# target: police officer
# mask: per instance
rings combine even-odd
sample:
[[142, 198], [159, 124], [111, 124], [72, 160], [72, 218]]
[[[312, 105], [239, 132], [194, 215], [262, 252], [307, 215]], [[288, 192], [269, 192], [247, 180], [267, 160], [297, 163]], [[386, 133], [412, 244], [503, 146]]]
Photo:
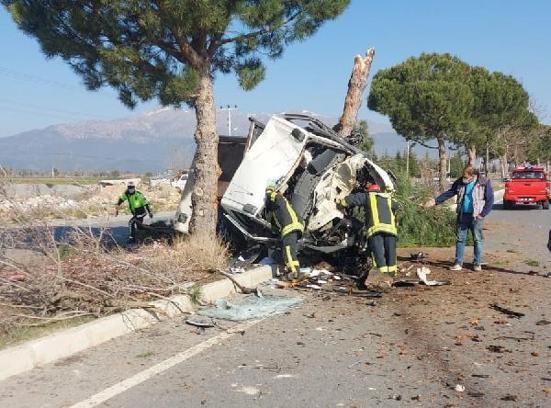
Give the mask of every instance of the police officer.
[[116, 213], [118, 216], [118, 211], [121, 204], [126, 201], [128, 202], [129, 210], [133, 216], [129, 221], [129, 242], [134, 242], [135, 240], [136, 229], [142, 227], [144, 218], [148, 213], [150, 218], [154, 218], [148, 201], [142, 192], [136, 190], [135, 184], [132, 182], [128, 182], [126, 191], [120, 196], [116, 206]]
[[[365, 207], [365, 235], [368, 241], [368, 245], [374, 260], [375, 266], [384, 276], [391, 277], [395, 275], [397, 271], [396, 250], [396, 241], [397, 231], [394, 213], [397, 207], [396, 203], [392, 199], [390, 193], [382, 193], [379, 186], [375, 183], [366, 183], [367, 192], [361, 192], [349, 195], [342, 199], [337, 200], [338, 205], [345, 208], [359, 206]], [[363, 288], [365, 287], [364, 281], [367, 275], [364, 275], [358, 282], [358, 287]]]
[[298, 239], [300, 238], [304, 230], [303, 224], [286, 198], [281, 193], [277, 192], [275, 183], [271, 182], [266, 186], [266, 219], [271, 223], [273, 228], [280, 236], [283, 256], [287, 270], [293, 280], [299, 278], [300, 265], [297, 256]]

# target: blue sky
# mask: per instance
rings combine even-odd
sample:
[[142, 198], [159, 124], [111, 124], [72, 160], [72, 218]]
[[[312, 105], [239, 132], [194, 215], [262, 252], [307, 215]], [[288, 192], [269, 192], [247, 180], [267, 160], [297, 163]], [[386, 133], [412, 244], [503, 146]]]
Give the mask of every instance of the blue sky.
[[[377, 48], [371, 76], [379, 69], [391, 66], [422, 52], [450, 52], [470, 63], [511, 74], [522, 82], [541, 110], [543, 123], [551, 123], [551, 0], [465, 0], [459, 1], [413, 0], [352, 0], [350, 7], [335, 21], [327, 23], [315, 36], [286, 50], [282, 59], [268, 62], [267, 79], [251, 92], [240, 91], [235, 77], [219, 75], [216, 80], [216, 104], [236, 104], [244, 112], [279, 112], [305, 109], [335, 116], [340, 113], [354, 55], [371, 46]], [[93, 92], [86, 91], [77, 75], [60, 59], [46, 60], [35, 40], [18, 31], [7, 12], [0, 8], [0, 137], [56, 123], [72, 122], [87, 119], [109, 119], [134, 114], [117, 101], [116, 93], [110, 89]], [[365, 98], [359, 115], [382, 123], [386, 119], [367, 109]], [[134, 113], [156, 108], [156, 101], [137, 106]]]

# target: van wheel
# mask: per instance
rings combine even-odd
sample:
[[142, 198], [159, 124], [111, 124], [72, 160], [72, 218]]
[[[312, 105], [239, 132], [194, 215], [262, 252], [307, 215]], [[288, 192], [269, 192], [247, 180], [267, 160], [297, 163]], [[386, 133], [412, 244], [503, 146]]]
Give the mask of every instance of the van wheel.
[[548, 200], [546, 200], [542, 202], [542, 208], [546, 210], [548, 210], [550, 208], [550, 204]]
[[503, 205], [504, 209], [509, 210], [513, 208], [513, 203], [510, 201], [503, 201]]

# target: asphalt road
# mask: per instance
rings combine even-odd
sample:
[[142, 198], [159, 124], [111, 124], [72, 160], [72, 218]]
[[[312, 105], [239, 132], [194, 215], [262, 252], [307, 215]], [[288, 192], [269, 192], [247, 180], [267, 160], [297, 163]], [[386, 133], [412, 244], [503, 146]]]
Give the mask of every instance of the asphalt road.
[[[128, 239], [129, 233], [128, 222], [132, 216], [128, 215], [120, 215], [118, 216], [93, 218], [89, 219], [65, 220], [54, 220], [42, 223], [37, 223], [36, 228], [45, 228], [46, 225], [53, 230], [54, 237], [58, 241], [62, 241], [70, 236], [72, 231], [78, 228], [95, 235], [99, 236], [102, 231], [106, 232], [104, 237], [106, 245], [114, 241], [120, 245], [125, 245]], [[174, 217], [174, 212], [161, 212], [155, 214], [153, 220], [146, 216], [144, 223], [148, 225], [159, 221], [169, 223]], [[33, 244], [32, 237], [20, 243], [27, 249], [33, 249]], [[12, 230], [17, 231], [17, 227], [9, 225], [3, 228], [8, 231]], [[1, 234], [3, 229], [0, 229]]]
[[[90, 229], [96, 233], [101, 229], [105, 229], [108, 230], [110, 236], [120, 244], [125, 243], [128, 238], [128, 222], [132, 216], [128, 215], [120, 215], [118, 216], [97, 218], [82, 220], [75, 220], [65, 221], [61, 220], [52, 222], [51, 224], [56, 230], [56, 236], [59, 239], [65, 235], [73, 228], [77, 227], [79, 228]], [[160, 221], [167, 222], [174, 218], [174, 212], [162, 212], [154, 214], [153, 220], [146, 216], [144, 223], [147, 224]]]
[[517, 253], [523, 262], [516, 266], [523, 271], [527, 271], [532, 268], [529, 264], [539, 263], [539, 270], [545, 265], [547, 270], [551, 272], [551, 257], [546, 246], [551, 228], [551, 210], [544, 210], [536, 206], [518, 206], [511, 210], [504, 210], [502, 204], [496, 204], [486, 223], [486, 232], [487, 238], [485, 244], [487, 251]]
[[[445, 271], [453, 253], [448, 249], [430, 251], [429, 266], [436, 278], [450, 279], [452, 286], [396, 288], [374, 303], [369, 299], [315, 292], [289, 291], [288, 296], [302, 296], [305, 303], [285, 314], [255, 322], [249, 322], [237, 332], [226, 321], [223, 328], [196, 329], [179, 318], [115, 340], [67, 359], [0, 382], [0, 406], [13, 407], [203, 407], [394, 407], [409, 406], [432, 407], [551, 407], [551, 280], [542, 276], [549, 268], [550, 255], [545, 248], [546, 231], [551, 227], [551, 211], [533, 210], [502, 211], [497, 207], [486, 223], [487, 268], [481, 274]], [[526, 314], [521, 319], [512, 318], [489, 307], [492, 302]], [[538, 267], [526, 265], [528, 259], [538, 261]]]

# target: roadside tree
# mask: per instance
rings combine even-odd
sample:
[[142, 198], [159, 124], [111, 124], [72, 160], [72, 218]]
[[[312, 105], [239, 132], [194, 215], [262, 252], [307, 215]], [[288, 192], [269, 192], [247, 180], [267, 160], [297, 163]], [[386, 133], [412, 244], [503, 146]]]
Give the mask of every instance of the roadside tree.
[[531, 137], [532, 141], [528, 146], [526, 153], [526, 159], [533, 163], [539, 164], [544, 163], [548, 166], [551, 161], [551, 126], [547, 125], [540, 125], [532, 132]]
[[484, 165], [487, 173], [489, 161], [493, 158], [500, 158], [503, 163], [507, 164], [510, 147], [522, 142], [538, 124], [537, 117], [530, 110], [529, 96], [522, 84], [513, 77], [499, 72], [490, 72], [482, 67], [472, 67], [470, 79], [474, 101], [472, 120], [466, 122], [469, 129], [463, 138], [462, 143], [467, 149], [469, 153], [469, 161], [476, 156], [476, 150], [484, 152]]
[[190, 226], [192, 232], [199, 230], [214, 231], [216, 222], [216, 196], [219, 171], [217, 160], [218, 137], [216, 133], [216, 122], [213, 83], [216, 72], [237, 74], [240, 86], [248, 91], [265, 78], [265, 68], [261, 56], [273, 59], [281, 57], [285, 46], [308, 38], [326, 21], [336, 18], [349, 5], [349, 0], [256, 0], [230, 1], [208, 0], [167, 0], [145, 1], [100, 0], [88, 1], [50, 0], [1, 0], [19, 27], [38, 40], [47, 58], [60, 57], [84, 78], [84, 83], [89, 90], [96, 90], [103, 86], [109, 85], [118, 91], [121, 102], [132, 108], [139, 102], [157, 98], [162, 105], [180, 106], [185, 103], [195, 108], [197, 125], [195, 134], [196, 150], [192, 165], [195, 183], [192, 195], [193, 215]]
[[[448, 54], [421, 54], [421, 56], [409, 58], [404, 62], [388, 69], [381, 70], [374, 76], [368, 101], [369, 108], [383, 114], [388, 115], [395, 130], [407, 139], [428, 147], [437, 148], [439, 156], [439, 189], [444, 190], [447, 185], [446, 179], [447, 165], [446, 143], [456, 143], [459, 130], [463, 130], [472, 110], [474, 101], [468, 81], [470, 67], [458, 58]], [[426, 145], [432, 139], [436, 139], [437, 146]]]
[[352, 132], [359, 140], [358, 148], [368, 153], [372, 153], [372, 150], [374, 145], [374, 141], [369, 134], [368, 123], [366, 120], [361, 120], [356, 123]]

